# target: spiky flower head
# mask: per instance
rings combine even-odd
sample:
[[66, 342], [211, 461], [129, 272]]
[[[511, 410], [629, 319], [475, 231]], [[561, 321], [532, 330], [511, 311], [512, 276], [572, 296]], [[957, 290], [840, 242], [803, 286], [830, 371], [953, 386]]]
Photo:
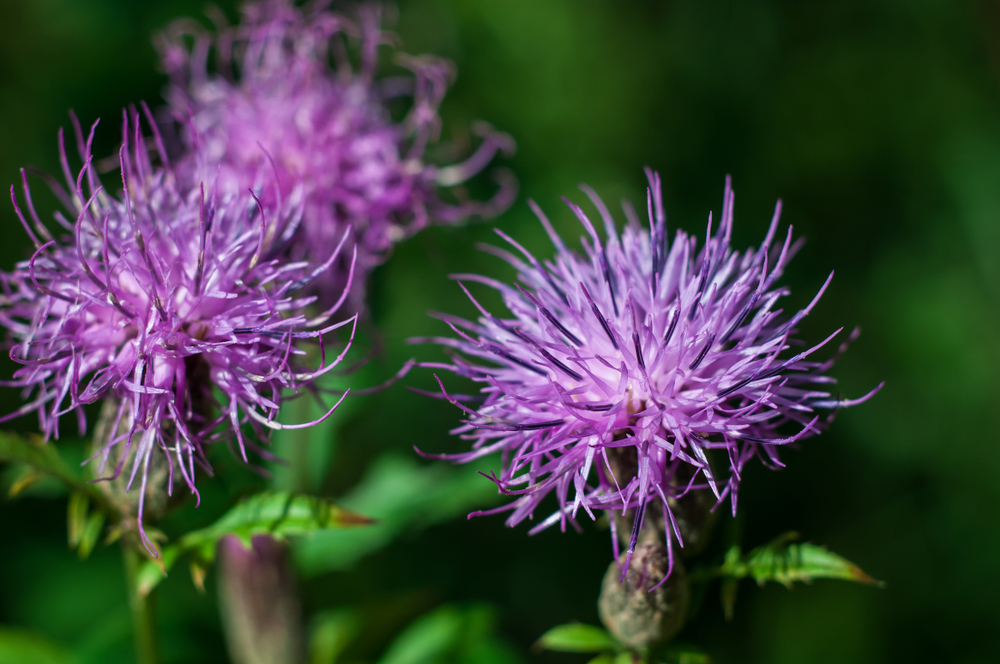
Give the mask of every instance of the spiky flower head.
[[[96, 123], [85, 142], [77, 124], [79, 150], [84, 163], [76, 178], [71, 172], [60, 135], [61, 157], [68, 190], [53, 184], [71, 216], [55, 215], [62, 227], [55, 235], [37, 217], [25, 177], [23, 184], [30, 224], [11, 189], [12, 202], [36, 250], [30, 259], [1, 274], [0, 323], [9, 331], [11, 358], [20, 365], [9, 384], [23, 388], [25, 405], [8, 417], [36, 411], [45, 438], [59, 438], [61, 416], [74, 413], [83, 435], [86, 425], [83, 407], [101, 400], [117, 404], [111, 423], [104, 422], [105, 439], [96, 442], [97, 475], [117, 477], [128, 459], [128, 485], [139, 476], [138, 529], [149, 548], [141, 522], [153, 455], [164, 454], [169, 492], [177, 475], [195, 493], [196, 465], [210, 473], [204, 450], [209, 443], [235, 440], [244, 461], [247, 448], [259, 452], [269, 430], [284, 427], [275, 421], [282, 401], [340, 362], [322, 352], [324, 334], [357, 318], [331, 325], [332, 309], [309, 320], [304, 310], [316, 299], [300, 293], [338, 258], [336, 250], [320, 265], [276, 259], [275, 252], [301, 210], [262, 205], [251, 192], [225, 193], [211, 176], [190, 187], [180, 186], [156, 135], [163, 165], [153, 166], [134, 111], [125, 117], [120, 155], [122, 192], [114, 197], [101, 187], [89, 152]], [[318, 368], [304, 368], [301, 345], [308, 340], [319, 344]], [[244, 427], [254, 430], [254, 436], [244, 437]]]
[[629, 220], [621, 235], [603, 202], [588, 187], [583, 187], [601, 216], [606, 236], [603, 242], [583, 209], [566, 200], [586, 231], [582, 254], [568, 249], [539, 208], [531, 204], [556, 248], [555, 259], [543, 263], [499, 230], [521, 256], [492, 248], [518, 271], [514, 287], [480, 275], [456, 275], [459, 281], [477, 281], [498, 290], [511, 316], [495, 317], [468, 294], [482, 314], [477, 322], [442, 316], [458, 337], [426, 339], [453, 348], [453, 363], [427, 365], [449, 370], [483, 385], [478, 396], [444, 396], [464, 410], [468, 418], [453, 432], [473, 441], [471, 451], [442, 457], [464, 462], [502, 451], [502, 471], [491, 478], [514, 502], [486, 513], [511, 510], [508, 526], [531, 517], [545, 497], [554, 493], [559, 508], [532, 529], [532, 534], [558, 523], [575, 525], [579, 509], [595, 519], [595, 510], [635, 511], [628, 553], [633, 551], [649, 506], [661, 512], [669, 548], [671, 530], [683, 545], [671, 505], [687, 492], [711, 490], [719, 502], [729, 496], [735, 512], [738, 486], [745, 464], [756, 456], [769, 466], [781, 466], [779, 447], [818, 433], [825, 422], [820, 413], [865, 400], [845, 401], [830, 395], [832, 358], [822, 363], [811, 358], [838, 333], [801, 352], [791, 354], [797, 324], [813, 309], [830, 280], [805, 308], [788, 317], [775, 307], [788, 290], [776, 283], [799, 244], [793, 243], [790, 227], [783, 242], [776, 243], [780, 202], [762, 245], [741, 253], [730, 248], [734, 196], [727, 178], [721, 219], [714, 233], [711, 215], [704, 245], [681, 230], [669, 243], [658, 175], [647, 170], [649, 224], [643, 229], [630, 205], [624, 207]]
[[[163, 65], [173, 79], [168, 98], [188, 147], [196, 146], [213, 164], [220, 163], [222, 187], [250, 187], [264, 167], [275, 172], [279, 198], [300, 189], [305, 201], [301, 226], [290, 247], [292, 258], [325, 258], [347, 230], [358, 247], [358, 278], [354, 279], [356, 304], [360, 304], [367, 271], [384, 260], [394, 243], [415, 233], [433, 221], [457, 222], [471, 215], [493, 216], [511, 204], [516, 188], [512, 177], [506, 177], [498, 194], [488, 203], [469, 200], [451, 206], [438, 195], [440, 187], [454, 187], [484, 169], [498, 149], [513, 150], [512, 139], [481, 124], [483, 142], [467, 161], [440, 169], [423, 161], [426, 147], [438, 138], [441, 123], [437, 112], [454, 72], [450, 62], [430, 56], [413, 57], [397, 53], [394, 59], [406, 75], [376, 78], [380, 47], [394, 42], [393, 36], [380, 28], [380, 8], [375, 4], [361, 5], [354, 16], [328, 11], [328, 2], [314, 2], [300, 9], [288, 0], [265, 0], [244, 5], [241, 23], [210, 34], [191, 21], [176, 22], [159, 40]], [[319, 295], [340, 291], [347, 278], [344, 263], [317, 282]], [[395, 99], [409, 100], [410, 108], [402, 122], [393, 122], [387, 105]], [[207, 56], [214, 51], [217, 64], [211, 72]], [[358, 44], [353, 65], [348, 45]]]

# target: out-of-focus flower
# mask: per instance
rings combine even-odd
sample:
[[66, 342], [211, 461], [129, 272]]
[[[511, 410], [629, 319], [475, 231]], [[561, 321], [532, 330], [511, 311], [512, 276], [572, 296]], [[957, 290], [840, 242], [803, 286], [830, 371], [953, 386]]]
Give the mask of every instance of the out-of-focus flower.
[[671, 530], [684, 545], [670, 504], [689, 492], [711, 490], [720, 502], [728, 496], [735, 512], [738, 483], [746, 463], [756, 455], [769, 466], [781, 466], [777, 448], [820, 432], [825, 422], [818, 413], [861, 402], [832, 397], [827, 372], [834, 360], [814, 361], [812, 355], [836, 336], [792, 355], [796, 326], [816, 304], [830, 279], [805, 309], [784, 317], [776, 303], [789, 291], [775, 283], [800, 244], [793, 242], [790, 228], [783, 243], [775, 243], [780, 203], [761, 246], [739, 254], [730, 248], [734, 196], [727, 179], [720, 222], [713, 235], [711, 215], [704, 246], [698, 251], [696, 239], [680, 230], [669, 244], [658, 176], [647, 169], [649, 228], [644, 230], [630, 205], [624, 208], [629, 221], [621, 235], [603, 202], [588, 187], [583, 187], [603, 219], [606, 236], [604, 243], [582, 209], [566, 200], [587, 231], [582, 255], [568, 249], [539, 208], [530, 203], [556, 248], [555, 260], [543, 263], [498, 230], [521, 255], [490, 249], [517, 269], [519, 283], [512, 287], [480, 275], [456, 275], [460, 281], [477, 281], [499, 290], [511, 317], [495, 317], [466, 292], [482, 314], [477, 323], [442, 315], [459, 338], [417, 339], [443, 344], [456, 351], [450, 364], [427, 363], [484, 384], [478, 396], [446, 396], [469, 416], [454, 433], [473, 441], [472, 451], [440, 457], [465, 462], [499, 451], [504, 456], [501, 474], [492, 476], [502, 493], [516, 497], [512, 503], [486, 513], [513, 510], [506, 523], [512, 526], [531, 516], [546, 496], [554, 492], [559, 508], [532, 529], [532, 534], [556, 523], [575, 525], [580, 508], [595, 519], [594, 510], [635, 511], [626, 559], [631, 559], [648, 507], [655, 508], [670, 551]]
[[[358, 249], [358, 274], [354, 280], [354, 303], [361, 307], [367, 272], [384, 260], [394, 243], [424, 228], [434, 220], [454, 223], [472, 215], [492, 217], [510, 206], [517, 189], [512, 176], [503, 176], [501, 189], [490, 202], [468, 200], [452, 205], [439, 198], [438, 189], [457, 186], [486, 167], [498, 149], [513, 150], [511, 137], [480, 124], [481, 145], [465, 162], [440, 169], [423, 161], [426, 146], [438, 138], [441, 123], [437, 111], [454, 71], [450, 62], [436, 57], [397, 54], [394, 60], [411, 74], [376, 79], [379, 47], [393, 42], [393, 36], [381, 30], [378, 5], [360, 5], [354, 18], [327, 10], [328, 1], [297, 8], [290, 0], [267, 0], [245, 4], [241, 23], [231, 27], [221, 25], [214, 36], [192, 21], [176, 21], [158, 41], [162, 62], [173, 81], [167, 97], [182, 130], [182, 140], [214, 166], [219, 163], [222, 188], [256, 186], [263, 168], [280, 186], [258, 192], [262, 197], [286, 197], [299, 190], [304, 199], [301, 227], [288, 248], [293, 259], [324, 260], [348, 230]], [[346, 261], [315, 282], [322, 303], [339, 293], [348, 279]], [[386, 104], [394, 98], [412, 99], [410, 110], [402, 122], [393, 122]], [[358, 43], [354, 65], [349, 54], [348, 43]], [[217, 64], [212, 70], [207, 63], [213, 51]]]
[[[262, 205], [250, 192], [222, 192], [213, 177], [205, 177], [192, 187], [180, 187], [156, 134], [162, 166], [152, 165], [136, 112], [125, 115], [120, 156], [123, 191], [116, 197], [102, 189], [89, 156], [96, 122], [85, 142], [77, 125], [78, 145], [84, 165], [74, 178], [60, 136], [61, 156], [68, 192], [53, 181], [53, 190], [75, 219], [57, 215], [63, 235], [54, 235], [38, 220], [25, 177], [24, 188], [28, 216], [23, 215], [12, 187], [12, 202], [36, 250], [30, 259], [1, 274], [0, 323], [9, 330], [11, 358], [21, 366], [7, 384], [24, 388], [24, 406], [2, 419], [36, 411], [45, 438], [58, 438], [60, 417], [73, 412], [85, 432], [84, 406], [103, 399], [118, 403], [110, 422], [101, 423], [107, 438], [96, 443], [98, 472], [117, 477], [128, 459], [129, 487], [138, 475], [141, 484], [137, 515], [143, 540], [152, 548], [141, 525], [152, 456], [159, 449], [166, 457], [168, 492], [178, 474], [195, 494], [195, 465], [210, 473], [204, 447], [211, 442], [235, 440], [245, 461], [247, 448], [265, 454], [254, 439], [267, 441], [267, 430], [284, 427], [275, 421], [282, 401], [334, 366], [343, 356], [328, 358], [323, 348], [323, 336], [337, 327], [354, 324], [356, 316], [339, 323], [329, 322], [338, 305], [310, 319], [304, 311], [316, 298], [300, 294], [339, 257], [339, 245], [320, 265], [276, 259], [275, 252], [302, 211], [295, 206]], [[318, 368], [305, 368], [303, 340], [315, 341], [319, 348]], [[255, 435], [244, 436], [247, 425]]]

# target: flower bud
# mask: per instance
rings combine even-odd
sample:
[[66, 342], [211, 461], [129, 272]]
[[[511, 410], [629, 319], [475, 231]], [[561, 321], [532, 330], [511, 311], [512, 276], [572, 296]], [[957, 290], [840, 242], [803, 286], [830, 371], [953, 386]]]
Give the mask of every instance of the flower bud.
[[301, 617], [301, 608], [284, 546], [270, 537], [262, 536], [254, 537], [252, 546], [248, 548], [238, 538], [229, 536], [219, 542], [219, 597], [229, 653], [234, 664], [301, 664], [304, 660], [304, 644]]
[[626, 553], [621, 554], [616, 562], [610, 565], [604, 578], [598, 605], [599, 614], [603, 624], [621, 643], [633, 648], [645, 648], [665, 643], [678, 633], [683, 626], [689, 605], [689, 584], [681, 562], [675, 559], [672, 570], [666, 581], [669, 561], [667, 549], [662, 540], [646, 537], [638, 543], [623, 581], [621, 572], [626, 563]]

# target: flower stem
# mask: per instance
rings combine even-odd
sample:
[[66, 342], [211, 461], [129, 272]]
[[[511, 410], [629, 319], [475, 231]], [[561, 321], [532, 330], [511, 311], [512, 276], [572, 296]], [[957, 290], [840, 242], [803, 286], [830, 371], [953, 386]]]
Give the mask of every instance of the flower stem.
[[154, 590], [147, 594], [140, 593], [137, 576], [141, 561], [141, 555], [133, 545], [123, 540], [122, 546], [133, 626], [134, 639], [136, 650], [137, 664], [158, 664], [160, 660], [159, 653], [159, 645]]

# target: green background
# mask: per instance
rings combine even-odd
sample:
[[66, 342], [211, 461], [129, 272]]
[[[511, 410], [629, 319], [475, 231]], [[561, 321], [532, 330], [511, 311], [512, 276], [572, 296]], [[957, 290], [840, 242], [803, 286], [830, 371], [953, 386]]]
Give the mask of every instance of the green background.
[[[519, 201], [495, 223], [543, 257], [550, 250], [524, 199], [535, 198], [568, 240], [582, 232], [558, 198], [584, 199], [575, 186], [586, 181], [612, 206], [624, 195], [642, 205], [645, 164], [661, 172], [670, 227], [702, 234], [709, 210], [719, 211], [725, 174], [731, 174], [737, 195], [735, 245], [759, 243], [778, 197], [787, 222], [809, 241], [787, 272], [788, 307], [803, 307], [834, 268], [834, 283], [802, 328], [802, 337], [815, 342], [837, 327], [862, 326], [863, 334], [834, 370], [844, 395], [859, 396], [884, 379], [886, 388], [867, 404], [840, 412], [830, 431], [784, 453], [786, 471], [750, 470], [742, 487], [743, 543], [754, 547], [791, 528], [858, 563], [888, 586], [882, 590], [830, 581], [789, 592], [779, 587], [742, 588], [734, 622], [725, 622], [713, 588], [699, 617], [682, 635], [721, 662], [995, 662], [1000, 588], [1000, 343], [1000, 5], [954, 0], [787, 1], [408, 0], [399, 3], [397, 29], [407, 52], [445, 55], [457, 63], [459, 76], [443, 107], [444, 138], [464, 142], [473, 120], [483, 118], [516, 137], [519, 152], [507, 162], [522, 183]], [[383, 540], [304, 576], [302, 591], [308, 612], [353, 606], [369, 625], [343, 661], [376, 661], [390, 638], [418, 615], [442, 603], [484, 602], [492, 606], [513, 661], [583, 663], [584, 655], [532, 653], [528, 647], [548, 627], [573, 620], [596, 623], [596, 596], [611, 550], [608, 532], [588, 523], [582, 535], [551, 530], [532, 538], [492, 517], [467, 521], [460, 515], [492, 493], [473, 469], [414, 460], [412, 445], [437, 452], [461, 449], [446, 433], [459, 420], [459, 411], [397, 387], [344, 408], [309, 481], [327, 496], [347, 496], [370, 468], [412, 463], [446, 479], [414, 486]], [[0, 5], [0, 183], [18, 183], [17, 168], [28, 163], [57, 172], [56, 131], [72, 106], [85, 123], [103, 117], [96, 155], [113, 153], [121, 106], [143, 99], [157, 106], [163, 85], [148, 36], [175, 16], [201, 16], [201, 1], [1, 0]], [[40, 495], [0, 503], [0, 624], [32, 630], [67, 647], [80, 661], [129, 662], [132, 656], [121, 562], [113, 546], [80, 563], [65, 545], [65, 498]], [[393, 373], [406, 358], [442, 359], [436, 348], [406, 346], [406, 337], [446, 332], [426, 310], [475, 315], [448, 273], [477, 270], [510, 281], [512, 270], [472, 246], [494, 239], [489, 223], [455, 229], [432, 229], [405, 243], [373, 277], [371, 307], [384, 352], [348, 382], [370, 385]], [[213, 594], [198, 596], [182, 569], [162, 586], [160, 609], [165, 655], [169, 662], [219, 662], [225, 657]], [[165, 529], [205, 525], [257, 479], [218, 449], [219, 481], [204, 481], [206, 504], [196, 512], [190, 504]], [[7, 270], [26, 253], [28, 244], [9, 205], [0, 205], [0, 265]], [[429, 371], [415, 371], [403, 383], [430, 389]], [[18, 407], [15, 390], [3, 390], [3, 413]], [[28, 432], [36, 423], [29, 417], [5, 426]], [[721, 552], [729, 527], [723, 523], [714, 546]]]

